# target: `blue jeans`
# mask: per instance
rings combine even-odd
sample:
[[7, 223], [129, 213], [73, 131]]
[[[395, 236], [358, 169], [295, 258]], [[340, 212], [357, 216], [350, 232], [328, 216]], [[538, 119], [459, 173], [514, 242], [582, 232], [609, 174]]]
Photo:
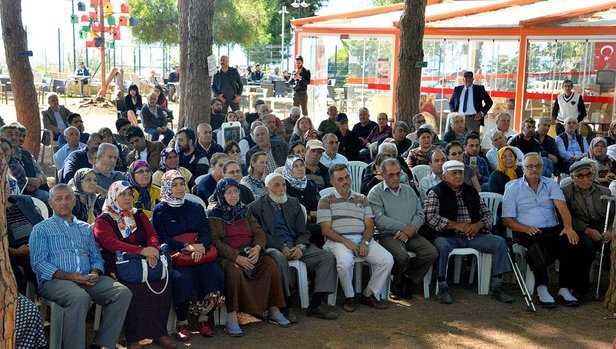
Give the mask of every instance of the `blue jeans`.
[[[166, 130], [163, 134], [162, 132], [163, 138], [161, 142], [166, 146], [167, 146], [173, 137], [174, 136], [174, 132], [170, 129], [166, 129]], [[156, 128], [148, 128], [144, 130], [151, 135], [151, 141], [158, 141], [160, 137], [160, 133], [158, 132]]]
[[493, 277], [494, 276], [511, 271], [511, 266], [507, 256], [507, 245], [505, 239], [499, 236], [491, 234], [478, 234], [476, 237], [470, 240], [464, 237], [439, 237], [435, 239], [434, 244], [439, 252], [438, 262], [438, 275], [439, 281], [444, 280], [447, 266], [449, 253], [456, 248], [473, 248], [481, 252], [492, 254], [492, 267], [491, 272]]

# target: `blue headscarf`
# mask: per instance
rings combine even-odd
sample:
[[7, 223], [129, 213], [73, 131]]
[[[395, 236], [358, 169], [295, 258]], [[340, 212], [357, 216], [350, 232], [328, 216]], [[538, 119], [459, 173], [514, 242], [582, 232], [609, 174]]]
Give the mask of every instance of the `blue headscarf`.
[[236, 180], [230, 178], [226, 178], [218, 181], [214, 194], [215, 202], [215, 206], [208, 211], [208, 218], [219, 219], [228, 224], [231, 224], [246, 217], [247, 208], [240, 200], [235, 206], [230, 206], [226, 201], [224, 197], [225, 192], [231, 187], [236, 187], [239, 192], [240, 186]]
[[133, 188], [139, 192], [139, 200], [135, 204], [136, 207], [142, 209], [150, 211], [152, 210], [151, 199], [149, 191], [152, 181], [150, 176], [150, 181], [147, 186], [143, 187], [138, 184], [135, 179], [135, 174], [139, 169], [144, 168], [150, 169], [148, 162], [143, 160], [136, 160], [128, 167], [129, 181]]

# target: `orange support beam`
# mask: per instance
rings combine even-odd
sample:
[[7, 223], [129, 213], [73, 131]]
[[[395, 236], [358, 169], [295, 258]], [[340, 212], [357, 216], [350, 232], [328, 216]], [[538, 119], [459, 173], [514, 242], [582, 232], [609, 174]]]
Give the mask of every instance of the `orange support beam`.
[[392, 107], [391, 114], [394, 121], [397, 121], [397, 91], [398, 83], [399, 65], [400, 43], [400, 33], [396, 33], [394, 41], [394, 61], [393, 72]]
[[528, 42], [526, 34], [520, 34], [519, 51], [516, 84], [514, 119], [513, 128], [517, 131], [521, 130], [521, 126], [524, 98], [526, 83], [527, 55]]
[[595, 13], [608, 10], [616, 7], [616, 1], [609, 1], [604, 3], [585, 7], [574, 10], [563, 11], [557, 13], [533, 18], [522, 21], [519, 22], [520, 26], [525, 27], [535, 26], [548, 23], [558, 22], [571, 19], [577, 17]]

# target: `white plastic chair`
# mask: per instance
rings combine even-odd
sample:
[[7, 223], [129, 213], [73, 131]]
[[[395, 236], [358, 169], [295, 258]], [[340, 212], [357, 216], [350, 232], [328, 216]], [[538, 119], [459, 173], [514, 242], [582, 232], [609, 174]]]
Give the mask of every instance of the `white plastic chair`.
[[[302, 309], [307, 309], [309, 305], [309, 291], [308, 276], [307, 269], [305, 263], [299, 260], [293, 260], [288, 262], [289, 268], [295, 269], [297, 273], [298, 286], [301, 306]], [[307, 222], [308, 217], [307, 215], [307, 211], [304, 205], [300, 204], [302, 211]]]
[[[462, 257], [470, 255], [475, 256], [472, 267], [473, 271], [477, 267], [478, 281], [478, 295], [487, 295], [489, 292], [489, 286], [491, 274], [492, 254], [482, 253], [472, 248], [456, 248], [448, 255], [448, 261], [453, 256], [455, 257], [454, 264], [454, 283], [456, 284], [460, 283], [462, 261]], [[473, 283], [474, 274], [472, 271], [469, 278], [469, 283]], [[445, 278], [447, 277], [448, 269], [448, 265], [445, 274]], [[437, 282], [436, 292], [438, 295], [438, 284]]]
[[492, 213], [492, 223], [493, 227], [497, 222], [498, 216], [498, 206], [502, 203], [503, 195], [498, 193], [484, 192], [480, 192], [479, 194], [484, 203]]
[[30, 197], [32, 200], [36, 208], [39, 212], [41, 216], [45, 219], [49, 218], [49, 212], [48, 208], [45, 203], [41, 200], [35, 197]]
[[335, 189], [334, 187], [323, 188], [319, 193], [319, 195], [321, 198], [326, 196], [332, 193]]
[[417, 165], [413, 167], [412, 167], [411, 171], [417, 183], [419, 183], [420, 180], [428, 175], [432, 172], [431, 167], [428, 165]]
[[193, 194], [187, 193], [185, 195], [185, 199], [192, 202], [200, 204], [203, 207], [204, 211], [207, 211], [207, 206], [205, 202], [198, 196]]
[[361, 184], [363, 173], [368, 164], [364, 162], [360, 161], [349, 161], [347, 165], [348, 171], [349, 171], [352, 182], [351, 186], [351, 190], [355, 192], [360, 192], [361, 188]]

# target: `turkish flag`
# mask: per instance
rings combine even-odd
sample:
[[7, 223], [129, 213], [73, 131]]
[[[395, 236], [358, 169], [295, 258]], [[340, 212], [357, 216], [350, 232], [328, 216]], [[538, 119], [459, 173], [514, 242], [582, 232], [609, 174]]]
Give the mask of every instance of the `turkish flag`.
[[616, 42], [595, 42], [595, 70], [616, 69]]

